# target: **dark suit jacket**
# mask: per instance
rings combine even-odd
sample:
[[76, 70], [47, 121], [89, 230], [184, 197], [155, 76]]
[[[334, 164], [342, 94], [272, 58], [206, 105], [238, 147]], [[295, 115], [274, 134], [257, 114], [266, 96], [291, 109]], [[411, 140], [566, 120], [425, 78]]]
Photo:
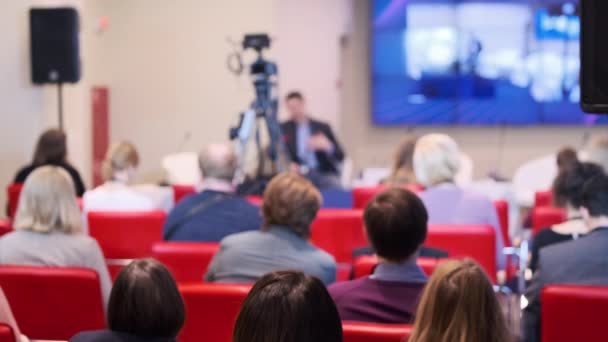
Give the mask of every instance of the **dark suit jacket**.
[[177, 339], [169, 338], [146, 338], [133, 335], [125, 333], [117, 332], [109, 330], [99, 330], [95, 331], [90, 331], [82, 332], [76, 335], [69, 340], [69, 342], [175, 342]]
[[608, 280], [608, 239], [608, 228], [598, 228], [582, 238], [549, 246], [540, 250], [538, 267], [531, 284], [526, 292], [526, 297], [529, 303], [524, 311], [523, 322], [523, 334], [525, 342], [540, 341], [540, 326], [541, 308], [540, 297], [543, 287], [552, 284], [567, 284], [608, 286]]
[[[310, 128], [311, 132], [311, 136], [320, 133], [326, 136], [334, 145], [334, 150], [332, 154], [329, 154], [325, 152], [316, 152], [317, 162], [318, 160], [318, 172], [323, 173], [338, 174], [338, 163], [344, 160], [344, 153], [339, 143], [335, 137], [331, 128], [328, 124], [311, 119], [309, 119]], [[292, 120], [290, 120], [281, 124], [281, 129], [284, 141], [287, 147], [291, 160], [299, 164], [303, 164], [298, 156], [297, 145], [297, 124]]]

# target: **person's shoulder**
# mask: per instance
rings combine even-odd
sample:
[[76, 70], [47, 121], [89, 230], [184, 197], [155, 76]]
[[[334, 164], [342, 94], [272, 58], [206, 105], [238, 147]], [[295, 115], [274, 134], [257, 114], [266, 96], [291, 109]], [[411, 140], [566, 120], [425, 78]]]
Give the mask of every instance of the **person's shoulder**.
[[561, 265], [560, 266], [561, 269], [571, 263], [578, 263], [575, 259], [587, 254], [586, 242], [590, 240], [584, 239], [577, 239], [579, 240], [574, 240], [546, 246], [539, 251], [540, 262], [543, 268]]
[[249, 244], [252, 240], [256, 240], [264, 237], [265, 234], [260, 231], [257, 230], [253, 231], [247, 231], [239, 233], [232, 234], [227, 236], [221, 240], [220, 244], [222, 248], [241, 245], [245, 245]]
[[365, 287], [370, 277], [364, 277], [362, 278], [347, 281], [337, 282], [332, 284], [328, 286], [328, 291], [334, 300], [334, 301], [338, 302], [343, 299], [347, 298], [353, 294], [355, 290]]
[[336, 267], [336, 263], [335, 259], [332, 255], [321, 249], [312, 245], [311, 246], [313, 249], [313, 254], [315, 259], [322, 264], [327, 267]]
[[86, 254], [90, 253], [95, 249], [100, 249], [98, 242], [93, 238], [83, 233], [73, 234], [72, 235], [60, 233], [54, 233], [58, 236], [63, 236], [65, 241], [69, 241], [68, 243], [72, 245], [75, 248]]
[[313, 126], [319, 127], [325, 129], [331, 129], [331, 126], [326, 122], [321, 120], [310, 118], [310, 124]]
[[20, 168], [17, 172], [14, 179], [14, 183], [24, 183], [27, 176], [35, 169], [35, 165], [29, 164]]
[[107, 330], [97, 330], [93, 331], [87, 331], [79, 333], [70, 339], [69, 342], [126, 342], [143, 341], [147, 340], [129, 334]]
[[69, 342], [108, 342], [117, 340], [115, 335], [112, 331], [106, 330], [97, 330], [93, 331], [87, 331], [81, 332], [70, 338]]

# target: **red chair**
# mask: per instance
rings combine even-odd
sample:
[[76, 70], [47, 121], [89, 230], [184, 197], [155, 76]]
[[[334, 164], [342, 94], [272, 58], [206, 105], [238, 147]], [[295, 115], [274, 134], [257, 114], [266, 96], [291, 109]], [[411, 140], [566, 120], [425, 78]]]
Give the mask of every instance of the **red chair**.
[[548, 190], [549, 191], [538, 191], [535, 193], [534, 206], [534, 207], [538, 207], [553, 206], [553, 196], [552, 191]]
[[494, 203], [499, 221], [502, 235], [505, 247], [511, 247], [512, 245], [509, 233], [509, 209], [508, 202], [504, 200], [495, 200]]
[[477, 261], [483, 268], [494, 283], [497, 281], [496, 276], [497, 271], [496, 258], [496, 252], [495, 229], [488, 225], [429, 225], [425, 246], [441, 249], [447, 252], [450, 258], [463, 259], [461, 258], [469, 257]]
[[231, 342], [234, 325], [241, 306], [251, 287], [252, 286], [246, 285], [212, 284], [198, 283], [200, 284], [183, 284], [178, 286], [184, 300], [186, 309], [186, 319], [185, 324], [179, 336], [178, 340], [182, 342], [198, 342], [202, 341], [225, 342]]
[[0, 266], [0, 284], [10, 304], [16, 320], [23, 334], [34, 340], [67, 340], [80, 331], [102, 329], [105, 325], [104, 309], [98, 274], [94, 271], [89, 269], [19, 266]]
[[343, 322], [343, 342], [400, 342], [408, 340], [412, 332], [412, 326], [408, 325], [394, 324], [383, 324], [359, 322]]
[[114, 279], [120, 270], [125, 265], [132, 259], [147, 257], [151, 256], [153, 243], [162, 241], [162, 231], [166, 216], [165, 212], [161, 211], [152, 211], [148, 212], [88, 212], [88, 225], [90, 235], [97, 240], [103, 252], [109, 267], [110, 273]]
[[334, 256], [338, 263], [346, 263], [351, 264], [353, 260], [352, 254], [354, 250], [368, 245], [363, 226], [362, 210], [340, 209], [321, 209], [313, 223], [311, 229], [311, 240], [313, 244]]
[[561, 208], [553, 207], [536, 207], [532, 209], [531, 218], [533, 235], [535, 235], [541, 230], [550, 226], [564, 222], [567, 219], [565, 210]]
[[543, 290], [541, 300], [541, 341], [546, 342], [596, 341], [608, 341], [608, 329], [606, 329], [606, 308], [608, 308], [608, 287], [602, 287], [567, 285], [557, 285], [547, 287]]
[[0, 219], [0, 236], [1, 236], [8, 233], [12, 231], [12, 225], [10, 221], [6, 219]]
[[20, 195], [23, 185], [24, 184], [18, 183], [13, 183], [7, 187], [8, 209], [8, 214], [9, 218], [13, 218], [15, 216], [18, 206]]
[[16, 340], [13, 330], [9, 325], [2, 323], [0, 323], [0, 342], [15, 342]]
[[[376, 195], [388, 187], [381, 185], [380, 186], [370, 187], [364, 187], [354, 188], [352, 192], [353, 202], [353, 209], [364, 209], [369, 201]], [[419, 192], [424, 190], [424, 188], [416, 184], [412, 184], [405, 187], [407, 189], [413, 192]]]
[[[360, 256], [355, 260], [353, 268], [353, 273], [355, 279], [367, 276], [371, 274], [378, 263], [378, 260], [376, 256]], [[428, 276], [432, 274], [437, 266], [442, 260], [434, 258], [420, 257], [417, 259], [417, 263]]]
[[196, 193], [196, 189], [194, 185], [172, 185], [174, 197], [174, 202], [176, 205], [179, 201], [188, 196]]
[[202, 281], [203, 277], [207, 270], [208, 266], [216, 252], [219, 250], [219, 243], [202, 243], [180, 242], [160, 242], [153, 245], [152, 250], [153, 257], [163, 263], [171, 272], [177, 282], [198, 282]]

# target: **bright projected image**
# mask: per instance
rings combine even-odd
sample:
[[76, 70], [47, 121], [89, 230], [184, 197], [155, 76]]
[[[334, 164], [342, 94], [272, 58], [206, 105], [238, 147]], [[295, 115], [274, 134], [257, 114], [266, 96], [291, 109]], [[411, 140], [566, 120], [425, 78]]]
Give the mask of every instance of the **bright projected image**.
[[556, 0], [495, 0], [477, 1], [455, 0], [373, 0], [372, 4], [371, 51], [372, 108], [373, 122], [378, 125], [531, 125], [571, 124], [588, 125], [606, 123], [608, 118], [584, 114], [579, 106], [580, 95], [579, 76], [579, 2]]

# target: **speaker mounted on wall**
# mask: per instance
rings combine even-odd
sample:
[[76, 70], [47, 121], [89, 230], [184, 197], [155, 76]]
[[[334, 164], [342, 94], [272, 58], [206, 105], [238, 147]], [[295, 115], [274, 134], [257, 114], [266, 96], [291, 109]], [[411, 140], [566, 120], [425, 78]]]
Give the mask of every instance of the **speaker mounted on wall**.
[[75, 83], [80, 80], [81, 74], [79, 47], [79, 24], [78, 13], [75, 8], [65, 7], [67, 8], [30, 8], [31, 73], [33, 83], [38, 84], [52, 83], [56, 84], [67, 83]]

